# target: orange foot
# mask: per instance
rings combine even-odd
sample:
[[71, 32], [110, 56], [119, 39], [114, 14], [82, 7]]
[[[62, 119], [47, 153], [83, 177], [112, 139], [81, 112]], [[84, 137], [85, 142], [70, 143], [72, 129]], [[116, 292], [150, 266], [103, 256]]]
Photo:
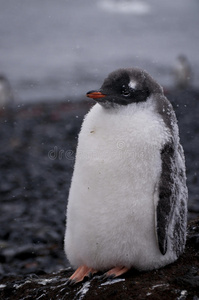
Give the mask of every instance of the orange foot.
[[115, 278], [120, 276], [128, 271], [129, 269], [125, 267], [116, 267], [114, 268], [113, 268], [104, 274], [104, 278]]
[[72, 285], [77, 283], [83, 281], [85, 277], [89, 277], [98, 272], [92, 268], [87, 267], [86, 265], [83, 265], [79, 267], [73, 274], [69, 279], [68, 284]]

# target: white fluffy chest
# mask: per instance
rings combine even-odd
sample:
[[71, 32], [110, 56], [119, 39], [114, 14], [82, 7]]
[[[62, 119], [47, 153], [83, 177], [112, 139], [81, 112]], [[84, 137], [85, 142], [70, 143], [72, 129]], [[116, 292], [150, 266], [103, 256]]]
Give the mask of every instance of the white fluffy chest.
[[[92, 266], [101, 267], [114, 264], [113, 258], [117, 260], [119, 265], [132, 263], [143, 249], [153, 248], [152, 255], [159, 253], [155, 238], [154, 201], [157, 196], [156, 186], [161, 172], [161, 162], [160, 151], [164, 143], [169, 137], [168, 133], [161, 118], [152, 111], [145, 109], [138, 109], [132, 112], [128, 110], [114, 113], [107, 112], [97, 104], [87, 116], [83, 124], [79, 139], [74, 172], [69, 197], [67, 219], [66, 243], [71, 262], [76, 265], [86, 262]], [[126, 261], [120, 261], [120, 255], [125, 250]], [[81, 248], [81, 254], [73, 252]], [[110, 244], [114, 246], [110, 253]]]
[[[98, 105], [96, 105], [87, 116], [83, 124], [79, 139], [73, 183], [77, 184], [79, 190], [82, 186], [82, 195], [85, 195], [86, 202], [100, 208], [103, 201], [106, 203], [106, 208], [118, 202], [118, 206], [125, 202], [127, 203], [127, 210], [132, 205], [133, 201], [139, 201], [138, 205], [142, 205], [147, 201], [146, 196], [152, 195], [159, 176], [161, 171], [161, 161], [160, 152], [163, 145], [168, 138], [168, 133], [160, 117], [148, 108], [142, 109], [137, 108], [137, 110], [130, 112], [126, 109], [114, 113], [105, 110]], [[143, 197], [143, 201], [137, 199]]]
[[95, 169], [95, 173], [99, 169], [107, 167], [107, 172], [111, 165], [113, 167], [108, 171], [114, 173], [119, 168], [120, 164], [124, 164], [120, 171], [126, 167], [136, 169], [147, 168], [147, 164], [151, 165], [150, 160], [159, 153], [163, 145], [168, 138], [168, 132], [160, 116], [147, 108], [143, 109], [139, 108], [129, 112], [126, 107], [122, 111], [110, 112], [102, 108], [101, 106], [96, 105], [87, 116], [83, 124], [79, 139], [77, 155], [77, 160], [87, 164], [87, 166]]

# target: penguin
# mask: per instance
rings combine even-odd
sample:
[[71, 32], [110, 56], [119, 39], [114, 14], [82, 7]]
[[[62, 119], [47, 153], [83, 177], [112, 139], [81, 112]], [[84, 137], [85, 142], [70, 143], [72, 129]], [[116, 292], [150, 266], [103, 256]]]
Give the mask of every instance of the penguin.
[[11, 87], [11, 86], [8, 80], [4, 75], [0, 74], [0, 109], [7, 107], [10, 107], [13, 103], [13, 93]]
[[157, 269], [175, 261], [184, 250], [186, 239], [187, 213], [187, 205], [188, 193], [186, 183], [186, 176], [184, 152], [179, 139], [179, 132], [175, 113], [169, 100], [164, 96], [162, 87], [145, 71], [138, 68], [129, 68], [125, 69], [119, 69], [109, 74], [99, 90], [93, 90], [87, 93], [87, 97], [95, 100], [96, 102], [84, 119], [78, 139], [76, 158], [69, 194], [67, 209], [67, 219], [64, 246], [67, 257], [70, 263], [76, 270], [69, 279], [70, 285], [83, 281], [85, 277], [91, 276], [100, 271], [108, 278], [112, 278], [120, 276], [132, 268], [140, 270], [148, 270]]
[[177, 58], [176, 64], [174, 69], [175, 85], [178, 89], [184, 90], [191, 86], [192, 76], [192, 72], [190, 64], [186, 56], [184, 55], [179, 55]]

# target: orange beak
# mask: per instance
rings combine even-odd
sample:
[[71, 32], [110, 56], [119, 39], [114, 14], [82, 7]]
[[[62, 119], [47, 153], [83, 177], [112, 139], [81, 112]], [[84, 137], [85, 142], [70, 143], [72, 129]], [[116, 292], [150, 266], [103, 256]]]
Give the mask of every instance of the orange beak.
[[91, 91], [87, 93], [86, 96], [93, 99], [97, 99], [101, 98], [106, 97], [106, 95], [101, 93], [102, 92], [96, 91]]

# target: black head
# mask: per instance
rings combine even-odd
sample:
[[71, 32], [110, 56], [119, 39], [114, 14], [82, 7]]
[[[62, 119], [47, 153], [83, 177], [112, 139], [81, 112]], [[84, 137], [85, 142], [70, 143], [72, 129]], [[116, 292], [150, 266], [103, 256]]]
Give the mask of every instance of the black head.
[[162, 89], [152, 78], [149, 74], [142, 70], [135, 68], [127, 69], [120, 69], [113, 72], [109, 74], [109, 76], [105, 79], [103, 84], [99, 90], [95, 91], [91, 91], [87, 93], [87, 96], [94, 99], [102, 105], [106, 107], [111, 107], [117, 105], [128, 105], [132, 103], [136, 103], [148, 101], [147, 100], [152, 93], [162, 93]]

